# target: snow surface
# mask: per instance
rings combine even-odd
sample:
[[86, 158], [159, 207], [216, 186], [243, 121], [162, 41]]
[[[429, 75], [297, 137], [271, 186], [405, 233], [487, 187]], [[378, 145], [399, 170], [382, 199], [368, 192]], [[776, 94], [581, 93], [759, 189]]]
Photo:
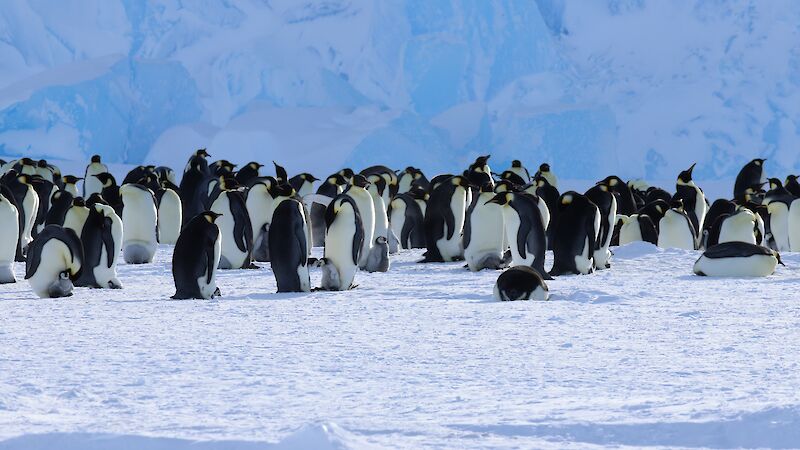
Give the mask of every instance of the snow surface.
[[667, 179], [697, 161], [696, 179], [732, 178], [743, 163], [759, 155], [768, 157], [767, 170], [783, 173], [800, 171], [800, 3], [792, 0], [675, 1], [645, 0], [407, 0], [393, 3], [376, 0], [153, 0], [4, 0], [0, 13], [0, 154], [83, 160], [98, 152], [109, 162], [183, 164], [183, 152], [202, 146], [227, 159], [281, 160], [290, 172], [310, 171], [321, 175], [328, 167], [381, 163], [400, 168], [413, 164], [432, 172], [468, 165], [478, 154], [492, 153], [494, 165], [507, 165], [514, 157], [533, 164], [550, 161], [556, 170], [569, 167], [575, 179], [600, 179], [613, 171], [624, 178]]
[[[459, 264], [417, 264], [421, 251], [406, 251], [393, 258], [389, 273], [357, 274], [357, 290], [278, 295], [270, 269], [221, 271], [217, 280], [224, 297], [210, 301], [171, 301], [170, 246], [160, 247], [153, 265], [118, 265], [124, 290], [77, 289], [74, 297], [55, 300], [36, 299], [25, 281], [0, 288], [0, 449], [29, 448], [323, 448], [579, 448], [613, 446], [746, 447], [797, 447], [800, 443], [800, 309], [794, 288], [800, 280], [800, 254], [787, 254], [775, 275], [762, 279], [715, 279], [691, 275], [698, 252], [659, 249], [643, 242], [615, 249], [612, 269], [587, 276], [563, 276], [549, 283], [553, 299], [548, 302], [491, 302], [492, 286], [499, 272], [470, 273]], [[311, 282], [318, 285], [322, 274], [314, 269]]]

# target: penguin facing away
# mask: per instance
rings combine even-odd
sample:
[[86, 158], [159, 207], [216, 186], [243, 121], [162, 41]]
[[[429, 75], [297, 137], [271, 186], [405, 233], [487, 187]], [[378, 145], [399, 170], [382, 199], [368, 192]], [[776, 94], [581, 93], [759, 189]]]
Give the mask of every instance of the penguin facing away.
[[611, 253], [609, 249], [611, 242], [614, 228], [616, 221], [617, 203], [616, 198], [610, 191], [607, 185], [601, 182], [588, 190], [584, 195], [599, 209], [600, 219], [600, 227], [594, 250], [595, 267], [599, 270], [610, 268]]
[[586, 197], [574, 191], [569, 191], [561, 195], [559, 206], [559, 223], [554, 233], [553, 251], [554, 257], [554, 263], [550, 273], [553, 276], [565, 274], [588, 274], [593, 272], [595, 268], [594, 251], [600, 227], [600, 218], [599, 209]]
[[694, 266], [694, 273], [701, 276], [724, 277], [764, 277], [773, 274], [778, 264], [783, 264], [778, 253], [768, 248], [744, 242], [732, 241], [713, 246], [706, 250], [696, 262]]
[[427, 204], [424, 220], [425, 238], [427, 249], [423, 262], [441, 262], [461, 260], [463, 256], [463, 252], [461, 236], [465, 219], [467, 192], [470, 186], [468, 180], [461, 176], [451, 176], [434, 187]]
[[125, 184], [119, 189], [124, 207], [122, 213], [123, 231], [123, 259], [130, 264], [142, 264], [152, 262], [158, 247], [157, 234], [157, 210], [153, 193], [143, 186], [136, 184]]
[[294, 199], [288, 199], [278, 204], [271, 219], [271, 232], [268, 237], [271, 259], [271, 267], [277, 282], [277, 292], [310, 292], [310, 281], [307, 260], [307, 226], [301, 202]]
[[208, 299], [221, 295], [216, 283], [216, 274], [221, 254], [221, 238], [219, 230], [215, 222], [220, 215], [212, 211], [204, 211], [187, 222], [186, 226], [182, 229], [174, 250], [172, 261], [172, 268], [173, 278], [176, 288], [176, 293], [171, 297], [175, 299]]
[[423, 214], [419, 205], [412, 196], [407, 193], [403, 193], [396, 196], [390, 204], [390, 226], [393, 233], [398, 237], [400, 246], [402, 249], [421, 248], [425, 248], [424, 221]]
[[123, 225], [121, 220], [110, 206], [96, 202], [90, 207], [88, 216], [83, 228], [80, 239], [84, 257], [80, 277], [76, 280], [75, 285], [97, 288], [105, 288], [118, 289], [122, 288], [122, 284], [117, 278], [116, 272], [117, 258], [122, 246]]

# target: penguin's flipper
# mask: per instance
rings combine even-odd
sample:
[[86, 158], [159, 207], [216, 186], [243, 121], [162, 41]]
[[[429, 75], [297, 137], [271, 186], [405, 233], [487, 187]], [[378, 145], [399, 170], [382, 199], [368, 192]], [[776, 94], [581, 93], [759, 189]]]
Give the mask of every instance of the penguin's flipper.
[[103, 245], [105, 246], [107, 258], [107, 268], [111, 268], [115, 260], [115, 245], [112, 234], [112, 227], [113, 223], [111, 218], [105, 217], [103, 221], [102, 238]]
[[443, 209], [444, 210], [443, 214], [447, 231], [447, 240], [451, 240], [455, 232], [455, 218], [452, 209], [449, 207]]
[[364, 229], [359, 215], [356, 215], [356, 221], [355, 232], [353, 238], [352, 251], [353, 263], [357, 265], [360, 258], [360, 254], [364, 239]]

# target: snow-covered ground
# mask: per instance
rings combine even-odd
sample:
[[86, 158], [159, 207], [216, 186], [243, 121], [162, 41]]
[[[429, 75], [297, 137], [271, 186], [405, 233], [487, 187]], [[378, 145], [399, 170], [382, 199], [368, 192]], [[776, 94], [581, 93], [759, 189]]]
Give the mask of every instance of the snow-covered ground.
[[[420, 251], [404, 252], [394, 258], [388, 274], [357, 274], [358, 289], [341, 293], [276, 294], [271, 270], [221, 271], [218, 281], [224, 297], [211, 301], [171, 301], [170, 247], [161, 247], [154, 265], [119, 265], [123, 291], [78, 289], [71, 299], [37, 300], [25, 282], [0, 288], [0, 441], [0, 448], [366, 448], [373, 447], [508, 448], [584, 448], [593, 446], [800, 447], [800, 309], [795, 288], [800, 280], [800, 255], [784, 255], [787, 266], [765, 279], [714, 279], [692, 276], [691, 269], [698, 252], [659, 249], [643, 243], [616, 249], [612, 269], [587, 276], [565, 276], [551, 282], [551, 302], [491, 302], [491, 291], [498, 272], [469, 273], [460, 263], [419, 265]], [[319, 283], [320, 272], [314, 271], [311, 282]]]

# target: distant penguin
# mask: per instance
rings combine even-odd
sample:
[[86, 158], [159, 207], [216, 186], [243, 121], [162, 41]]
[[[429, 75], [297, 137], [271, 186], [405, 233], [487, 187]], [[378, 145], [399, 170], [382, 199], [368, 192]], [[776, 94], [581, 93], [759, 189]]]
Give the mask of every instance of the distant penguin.
[[487, 155], [483, 156], [479, 156], [469, 167], [465, 174], [471, 185], [478, 186], [488, 183], [494, 186], [494, 181], [491, 170], [488, 164], [488, 161], [491, 155]]
[[539, 169], [535, 175], [541, 176], [546, 179], [551, 186], [558, 188], [558, 180], [557, 176], [553, 173], [549, 164], [544, 163], [540, 165]]
[[546, 236], [545, 232], [546, 228], [539, 205], [544, 202], [533, 195], [522, 192], [503, 192], [496, 195], [487, 202], [501, 206], [505, 231], [510, 249], [512, 266], [529, 266], [536, 270], [546, 279], [550, 279], [550, 275], [544, 269], [545, 254], [547, 247]]
[[165, 166], [159, 166], [155, 168], [155, 172], [158, 176], [158, 177], [162, 184], [168, 181], [169, 182], [177, 186], [178, 184], [177, 178], [173, 169], [169, 167]]
[[503, 245], [503, 238], [505, 231], [505, 226], [503, 217], [503, 207], [495, 203], [490, 202], [495, 196], [492, 185], [485, 182], [480, 188], [480, 192], [474, 195], [471, 205], [467, 209], [463, 234], [464, 257], [469, 269], [473, 271], [479, 271], [485, 269], [498, 269], [504, 267], [503, 256], [505, 249]]
[[240, 191], [222, 191], [212, 205], [210, 210], [221, 215], [216, 221], [222, 238], [222, 251], [219, 264], [219, 269], [239, 269], [254, 268], [251, 261], [253, 237], [252, 227], [243, 196]]
[[656, 245], [658, 241], [658, 235], [654, 224], [650, 216], [635, 214], [630, 216], [618, 215], [622, 222], [619, 235], [619, 245], [625, 245], [634, 242], [643, 241]]
[[741, 169], [736, 178], [733, 193], [734, 199], [739, 201], [743, 200], [746, 189], [753, 186], [762, 184], [764, 180], [764, 176], [763, 165], [766, 160], [764, 159], [754, 159], [748, 163]]
[[252, 256], [255, 261], [266, 262], [270, 261], [269, 243], [268, 237], [270, 224], [274, 210], [274, 200], [272, 191], [276, 185], [276, 180], [272, 177], [261, 177], [253, 182], [247, 192], [245, 202], [248, 213], [251, 223], [251, 227], [253, 235], [253, 249]]
[[[618, 195], [618, 213], [629, 216], [637, 212], [637, 206], [632, 192], [629, 186], [618, 177], [616, 176], [609, 176], [602, 180], [601, 182], [608, 187], [611, 192]], [[658, 221], [654, 218], [650, 217], [656, 222]]]
[[94, 203], [91, 207], [80, 237], [83, 254], [82, 268], [80, 277], [76, 280], [75, 285], [88, 287], [117, 289], [122, 288], [122, 284], [117, 278], [116, 270], [117, 258], [122, 246], [123, 229], [121, 220], [110, 206], [100, 203]]
[[0, 234], [0, 284], [15, 283], [16, 279], [14, 274], [13, 267], [19, 239], [19, 220], [16, 206], [4, 195], [0, 194]]
[[176, 293], [171, 297], [175, 299], [208, 299], [221, 294], [216, 284], [216, 275], [221, 253], [221, 238], [219, 230], [215, 222], [220, 215], [211, 211], [205, 211], [190, 219], [182, 229], [174, 250], [172, 260], [172, 268], [173, 278], [176, 288]]
[[782, 252], [791, 251], [789, 222], [790, 214], [790, 208], [795, 199], [783, 186], [781, 181], [776, 178], [769, 178], [770, 189], [766, 194], [763, 202], [767, 207], [769, 214], [769, 228], [775, 241], [775, 250]]
[[168, 244], [173, 245], [177, 242], [182, 224], [182, 208], [180, 196], [173, 187], [163, 187], [156, 192], [157, 214], [158, 242], [162, 244]]
[[211, 176], [206, 158], [209, 156], [205, 149], [200, 149], [189, 159], [179, 186], [179, 193], [181, 198], [182, 212], [182, 219], [184, 224], [188, 223], [194, 216], [206, 210], [206, 201], [208, 197], [208, 180]]
[[337, 173], [330, 176], [319, 186], [316, 193], [323, 202], [313, 201], [310, 207], [313, 245], [316, 247], [324, 246], [325, 242], [326, 229], [325, 222], [325, 214], [327, 207], [332, 200], [341, 193], [347, 184], [346, 178], [342, 175]]
[[[373, 174], [368, 177], [369, 184], [366, 191], [371, 195], [375, 217], [375, 224], [373, 238], [373, 250], [378, 237], [384, 237], [388, 246], [390, 234], [389, 229], [389, 222], [387, 214], [387, 206], [384, 202], [384, 195], [388, 190], [385, 179], [378, 175]], [[369, 268], [380, 267], [384, 267], [389, 268], [388, 255], [386, 261], [380, 261], [379, 263], [367, 264], [367, 271], [371, 272], [384, 270], [372, 270]], [[382, 257], [382, 250], [380, 247], [378, 252], [374, 252], [368, 257]], [[396, 245], [392, 254], [397, 252]]]
[[124, 184], [119, 190], [124, 207], [122, 213], [123, 231], [123, 244], [122, 248], [124, 260], [130, 264], [140, 264], [152, 262], [158, 246], [157, 235], [157, 210], [153, 193], [149, 189], [137, 184]]
[[609, 249], [616, 221], [617, 203], [616, 198], [610, 191], [608, 186], [601, 182], [588, 190], [584, 195], [599, 209], [600, 217], [600, 226], [598, 238], [595, 244], [594, 254], [595, 266], [599, 271], [610, 267], [611, 253]]
[[522, 179], [527, 183], [531, 178], [529, 171], [524, 166], [520, 160], [513, 160], [511, 166], [508, 170], [514, 173]]
[[707, 231], [722, 214], [730, 215], [736, 212], [737, 206], [734, 202], [724, 199], [717, 199], [710, 206], [706, 215], [703, 228], [703, 235], [705, 236]]
[[43, 179], [56, 185], [54, 166], [49, 165], [46, 160], [42, 159], [37, 162], [36, 167], [36, 174]]
[[56, 225], [49, 225], [44, 228], [35, 241], [31, 243], [26, 262], [26, 271], [25, 276], [34, 292], [41, 298], [58, 298], [72, 295], [73, 283], [80, 275], [83, 257], [80, 240], [73, 230], [60, 227]]
[[505, 180], [517, 186], [525, 186], [528, 182], [514, 172], [510, 171], [505, 171], [500, 174], [500, 180]]
[[798, 182], [798, 176], [794, 175], [787, 176], [785, 181], [784, 186], [794, 197], [800, 198], [800, 182]]
[[742, 208], [733, 214], [725, 218], [721, 225], [718, 239], [718, 243], [733, 242], [744, 242], [756, 245], [757, 220], [756, 216], [753, 212], [746, 208]]
[[82, 197], [77, 197], [73, 199], [71, 204], [64, 214], [64, 218], [61, 224], [64, 228], [71, 229], [79, 236], [82, 232], [90, 211]]
[[314, 192], [314, 182], [320, 180], [309, 173], [301, 173], [289, 179], [288, 184], [296, 191], [298, 196], [303, 197]]
[[320, 261], [323, 270], [322, 289], [329, 290], [347, 290], [352, 288], [360, 257], [360, 252], [363, 247], [364, 231], [358, 207], [355, 201], [351, 196], [340, 194], [329, 204], [325, 214], [326, 232], [324, 256]]
[[90, 162], [86, 168], [83, 180], [83, 197], [87, 198], [93, 193], [100, 193], [103, 187], [102, 182], [95, 177], [95, 175], [108, 172], [108, 167], [101, 162], [101, 157], [98, 155], [93, 155]]
[[[688, 169], [681, 172], [678, 177], [676, 183], [676, 191], [675, 198], [683, 200], [684, 209], [691, 221], [694, 230], [703, 230], [704, 221], [708, 207], [707, 206], [705, 196], [703, 192], [695, 183], [692, 178], [692, 174], [695, 164], [692, 164]], [[698, 241], [696, 247], [700, 246]]]
[[136, 167], [135, 167], [128, 172], [124, 178], [121, 184], [130, 184], [134, 183], [141, 184], [141, 180], [147, 176], [150, 175], [157, 177], [155, 173], [155, 166], [147, 166], [141, 165]]
[[528, 266], [516, 266], [502, 272], [495, 283], [493, 294], [495, 300], [500, 301], [531, 300], [535, 300], [544, 301], [549, 299], [549, 291], [548, 287], [540, 273]]
[[696, 237], [692, 222], [684, 210], [682, 202], [677, 200], [675, 206], [666, 211], [665, 215], [660, 221], [659, 228], [658, 247], [665, 248], [677, 248], [687, 250], [692, 250], [696, 249]]
[[[92, 176], [101, 181], [101, 190], [99, 192], [107, 203], [114, 208], [118, 215], [121, 215], [123, 204], [120, 193], [120, 189], [112, 175], [108, 173], [101, 173]], [[87, 200], [91, 193], [89, 196], [85, 197]]]
[[392, 232], [398, 237], [400, 247], [404, 249], [421, 248], [425, 248], [424, 220], [422, 212], [419, 205], [411, 195], [407, 193], [403, 193], [396, 196], [390, 204], [390, 224]]
[[[221, 176], [232, 175], [234, 174], [234, 170], [237, 165], [230, 162], [230, 161], [222, 159], [207, 165], [206, 173], [212, 177], [217, 178]], [[187, 170], [192, 163], [194, 158], [201, 157], [205, 159], [208, 155], [204, 149], [200, 149], [191, 157], [185, 170]], [[196, 158], [194, 162], [200, 162]], [[201, 152], [206, 153], [204, 157]]]
[[20, 235], [18, 243], [18, 249], [16, 257], [16, 261], [20, 262], [24, 261], [24, 255], [28, 246], [33, 239], [32, 235], [39, 208], [39, 198], [34, 188], [31, 183], [31, 175], [23, 174], [19, 174], [15, 171], [10, 171], [4, 176], [3, 183], [13, 197], [19, 215], [20, 227]]
[[257, 162], [254, 161], [247, 164], [237, 171], [235, 175], [235, 179], [239, 184], [244, 186], [248, 185], [253, 180], [259, 177], [259, 169], [264, 166]]
[[377, 176], [383, 179], [383, 187], [380, 189], [382, 198], [387, 208], [392, 198], [397, 195], [399, 178], [396, 173], [388, 167], [380, 165], [376, 165], [363, 169], [360, 173], [373, 183], [370, 179], [371, 176]]
[[301, 202], [294, 199], [288, 199], [279, 203], [272, 216], [270, 227], [271, 231], [268, 240], [272, 271], [276, 279], [278, 292], [310, 292], [309, 268], [307, 262], [308, 257], [306, 223]]
[[38, 176], [31, 177], [31, 185], [36, 193], [39, 201], [32, 231], [32, 237], [35, 238], [44, 226], [48, 210], [49, 212], [52, 193], [58, 190], [55, 184], [49, 180]]
[[554, 234], [553, 250], [554, 260], [553, 267], [550, 274], [554, 276], [565, 274], [588, 274], [593, 272], [595, 267], [594, 253], [595, 245], [600, 229], [600, 218], [599, 209], [586, 197], [574, 191], [569, 191], [561, 195], [559, 203], [559, 222]]
[[77, 182], [83, 179], [72, 175], [67, 175], [62, 178], [63, 186], [63, 190], [69, 193], [74, 197], [81, 196], [78, 190], [77, 186]]
[[376, 223], [376, 215], [372, 197], [367, 190], [369, 183], [363, 175], [357, 174], [352, 177], [351, 183], [343, 193], [353, 198], [358, 208], [363, 227], [364, 240], [360, 254], [359, 267], [364, 270], [374, 242]]
[[427, 190], [429, 185], [429, 181], [420, 169], [409, 166], [400, 173], [398, 177], [398, 185], [397, 194], [409, 192], [413, 186], [417, 186], [424, 190]]
[[694, 265], [694, 273], [701, 276], [724, 277], [764, 277], [773, 274], [778, 264], [783, 264], [778, 253], [768, 248], [748, 243], [735, 241], [715, 245], [706, 250]]
[[463, 256], [461, 235], [465, 219], [467, 191], [470, 186], [469, 181], [461, 176], [451, 176], [434, 188], [427, 203], [427, 207], [424, 219], [425, 238], [427, 249], [423, 262], [441, 262], [461, 260]]

